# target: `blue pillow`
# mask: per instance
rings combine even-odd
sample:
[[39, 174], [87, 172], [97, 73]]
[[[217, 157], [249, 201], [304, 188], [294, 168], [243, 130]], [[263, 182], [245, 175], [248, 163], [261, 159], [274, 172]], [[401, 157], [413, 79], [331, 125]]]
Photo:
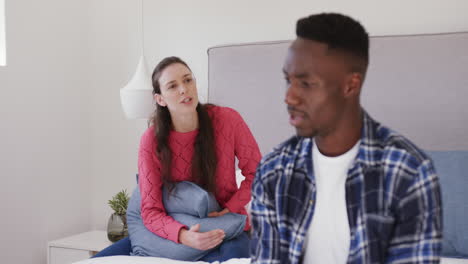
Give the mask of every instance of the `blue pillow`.
[[[245, 225], [246, 217], [245, 215], [230, 213], [224, 215], [220, 217], [210, 218], [206, 215], [212, 211], [219, 211], [220, 207], [213, 196], [194, 183], [188, 182], [181, 182], [176, 184], [173, 190], [169, 193], [166, 188], [163, 188], [163, 199], [166, 212], [176, 220], [185, 225], [190, 226], [200, 223], [201, 227], [199, 231], [204, 232], [215, 229], [223, 229], [225, 233], [225, 240], [229, 240], [237, 236], [242, 233]], [[161, 257], [179, 260], [196, 261], [207, 254], [212, 250], [202, 251], [162, 238], [148, 230], [144, 225], [141, 217], [140, 208], [141, 198], [138, 186], [134, 191], [128, 205], [127, 214], [127, 221], [129, 233], [129, 237], [132, 245], [132, 255], [145, 256]]]
[[467, 189], [468, 185], [468, 151], [429, 151], [427, 152], [433, 161], [440, 180], [442, 196], [443, 214], [443, 223], [444, 229], [443, 234], [442, 255], [448, 257], [468, 257], [468, 193]]
[[186, 181], [174, 185], [173, 189], [169, 192], [168, 188], [163, 188], [163, 197], [164, 207], [171, 213], [178, 213], [191, 215], [200, 218], [206, 218], [210, 212], [216, 211], [220, 211], [221, 209], [212, 193], [206, 191], [194, 183]]

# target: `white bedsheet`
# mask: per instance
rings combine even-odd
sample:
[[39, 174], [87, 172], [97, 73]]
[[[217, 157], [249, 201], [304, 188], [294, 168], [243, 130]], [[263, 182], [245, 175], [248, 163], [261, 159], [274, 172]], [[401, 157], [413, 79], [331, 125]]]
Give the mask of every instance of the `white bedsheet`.
[[[90, 259], [85, 260], [73, 263], [74, 264], [189, 264], [187, 263], [194, 264], [208, 264], [209, 262], [198, 261], [196, 262], [185, 261], [181, 261], [164, 258], [148, 257], [126, 256], [113, 256], [109, 257], [105, 257]], [[227, 261], [221, 262], [212, 262], [218, 264], [250, 264], [250, 258], [243, 258], [241, 259], [231, 259]]]
[[442, 258], [441, 261], [442, 264], [468, 264], [468, 259], [464, 259], [450, 258]]
[[[189, 263], [194, 264], [208, 264], [208, 262], [199, 261], [195, 262], [173, 260], [165, 258], [147, 257], [125, 256], [114, 256], [110, 257], [105, 257], [85, 260], [73, 263], [74, 264], [185, 264]], [[441, 264], [468, 264], [468, 259], [442, 258]], [[213, 262], [216, 264], [250, 264], [250, 259], [246, 258], [240, 259], [231, 259], [227, 261], [223, 262]]]

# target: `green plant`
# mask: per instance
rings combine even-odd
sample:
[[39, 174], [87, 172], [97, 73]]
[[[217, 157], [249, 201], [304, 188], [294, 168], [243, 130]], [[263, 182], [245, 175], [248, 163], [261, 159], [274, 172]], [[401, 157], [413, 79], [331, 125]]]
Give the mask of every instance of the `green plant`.
[[114, 196], [113, 196], [111, 200], [108, 201], [109, 206], [113, 209], [116, 214], [121, 215], [125, 215], [127, 210], [128, 204], [130, 198], [126, 191], [127, 190], [123, 190], [119, 192]]

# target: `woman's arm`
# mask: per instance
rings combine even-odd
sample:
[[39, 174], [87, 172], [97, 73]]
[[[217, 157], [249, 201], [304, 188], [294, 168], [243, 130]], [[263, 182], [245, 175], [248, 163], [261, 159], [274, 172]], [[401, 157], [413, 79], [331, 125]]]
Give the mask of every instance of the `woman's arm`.
[[138, 162], [139, 174], [139, 184], [141, 195], [141, 214], [144, 225], [152, 232], [161, 237], [194, 248], [201, 250], [206, 250], [215, 247], [221, 243], [225, 235], [223, 230], [218, 229], [205, 232], [199, 232], [200, 225], [193, 226], [188, 230], [185, 225], [181, 224], [171, 217], [167, 215], [162, 200], [162, 182], [160, 173], [161, 169], [159, 160], [153, 156], [156, 145], [154, 139], [154, 131], [151, 127], [143, 135], [141, 139], [140, 145]]
[[230, 121], [233, 125], [234, 137], [234, 148], [235, 154], [239, 161], [238, 166], [245, 178], [241, 183], [240, 187], [237, 191], [226, 204], [226, 208], [231, 212], [236, 213], [240, 213], [241, 211], [251, 199], [251, 187], [257, 167], [261, 158], [261, 154], [258, 145], [249, 128], [238, 112], [232, 110]]
[[141, 217], [146, 228], [157, 235], [163, 238], [168, 239], [179, 244], [179, 231], [186, 226], [178, 222], [166, 214], [162, 199], [162, 187], [163, 183], [161, 177], [161, 168], [159, 160], [154, 155], [156, 144], [154, 138], [154, 128], [150, 127], [143, 135], [141, 139], [138, 157], [139, 185], [141, 196]]

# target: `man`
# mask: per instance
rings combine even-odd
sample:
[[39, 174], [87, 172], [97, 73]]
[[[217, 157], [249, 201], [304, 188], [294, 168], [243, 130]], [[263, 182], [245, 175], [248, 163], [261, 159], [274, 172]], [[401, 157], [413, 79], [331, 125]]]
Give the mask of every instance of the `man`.
[[342, 263], [438, 263], [441, 249], [442, 225], [440, 190], [438, 179], [431, 159], [407, 139], [373, 120], [360, 106], [360, 94], [367, 70], [369, 42], [368, 35], [361, 24], [349, 17], [338, 14], [325, 13], [310, 16], [299, 20], [296, 29], [297, 38], [290, 46], [283, 70], [287, 84], [285, 100], [290, 117], [290, 124], [295, 127], [297, 134], [264, 157], [258, 168], [252, 191], [252, 215], [253, 233], [251, 250], [252, 264], [275, 263], [317, 263], [321, 264]]

